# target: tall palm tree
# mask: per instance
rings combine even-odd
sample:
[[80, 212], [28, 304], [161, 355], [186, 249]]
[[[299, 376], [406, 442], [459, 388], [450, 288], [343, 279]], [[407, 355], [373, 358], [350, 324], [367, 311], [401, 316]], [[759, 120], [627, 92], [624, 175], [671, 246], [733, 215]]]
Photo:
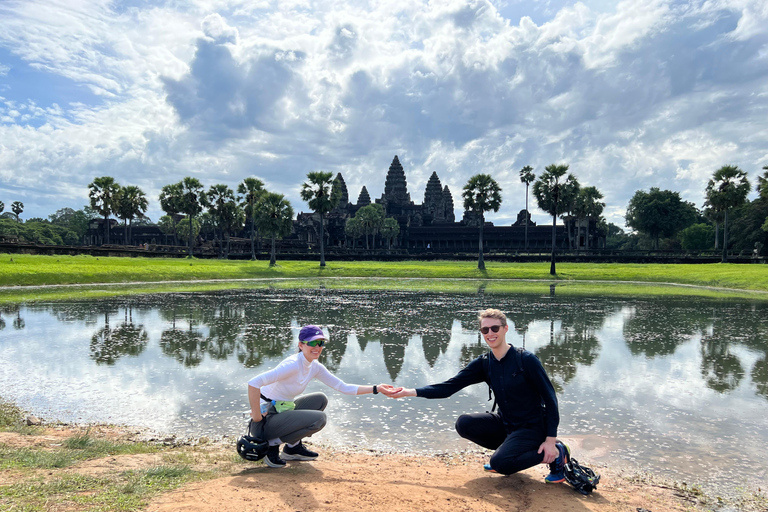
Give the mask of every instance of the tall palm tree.
[[545, 171], [533, 185], [533, 192], [538, 204], [539, 208], [552, 215], [553, 220], [552, 229], [552, 245], [550, 275], [556, 275], [556, 221], [557, 217], [570, 209], [570, 205], [578, 192], [579, 188], [578, 182], [572, 174], [568, 174], [567, 178], [563, 179], [569, 168], [568, 164], [551, 164], [545, 168]]
[[[366, 237], [366, 250], [369, 250], [369, 235], [375, 236], [375, 235], [382, 226], [385, 216], [384, 208], [381, 204], [373, 203], [359, 209], [355, 214], [355, 218], [359, 218], [362, 230]], [[373, 244], [375, 247], [375, 238]]]
[[270, 266], [276, 265], [276, 258], [275, 239], [284, 237], [291, 233], [293, 226], [293, 210], [289, 201], [285, 199], [283, 195], [271, 192], [267, 192], [261, 195], [254, 208], [254, 219], [260, 231], [271, 237], [271, 249]]
[[96, 178], [88, 185], [89, 189], [90, 206], [100, 214], [104, 216], [105, 226], [105, 243], [109, 244], [109, 234], [110, 230], [109, 221], [109, 217], [115, 210], [115, 197], [121, 186], [111, 177], [105, 176]]
[[712, 207], [718, 211], [723, 212], [724, 216], [723, 233], [723, 242], [722, 263], [727, 262], [728, 231], [728, 214], [730, 210], [745, 203], [748, 194], [751, 189], [751, 186], [747, 178], [747, 173], [732, 165], [725, 165], [716, 171], [708, 183], [706, 190], [707, 201]]
[[485, 270], [483, 250], [483, 239], [484, 217], [485, 212], [491, 211], [498, 212], [502, 201], [501, 196], [501, 189], [497, 182], [488, 174], [477, 174], [469, 179], [463, 189], [464, 208], [475, 213], [479, 218], [480, 223], [479, 230], [479, 246], [478, 269]]
[[198, 215], [207, 204], [204, 188], [200, 181], [196, 178], [190, 177], [186, 177], [179, 183], [181, 190], [181, 195], [180, 212], [186, 214], [190, 225], [188, 247], [188, 257], [192, 258], [194, 223], [194, 217]]
[[256, 178], [249, 177], [245, 179], [238, 185], [237, 192], [241, 197], [242, 204], [245, 209], [246, 217], [250, 220], [251, 226], [250, 236], [251, 246], [251, 260], [256, 260], [255, 249], [255, 214], [254, 207], [259, 198], [265, 193], [264, 184], [262, 181]]
[[120, 188], [116, 196], [116, 215], [124, 221], [125, 225], [124, 231], [125, 237], [125, 244], [130, 246], [129, 242], [132, 238], [132, 219], [143, 217], [147, 210], [148, 204], [145, 193], [138, 186], [127, 186]]
[[23, 212], [24, 208], [24, 204], [20, 201], [14, 201], [11, 206], [11, 209], [16, 216], [17, 223], [18, 222], [20, 221], [20, 214]]
[[225, 221], [224, 217], [228, 208], [227, 204], [235, 201], [234, 194], [232, 190], [225, 184], [217, 184], [211, 186], [205, 194], [209, 211], [216, 220], [220, 231], [219, 258], [223, 258], [223, 245], [224, 239]]
[[526, 192], [525, 209], [526, 213], [525, 224], [525, 250], [528, 251], [528, 221], [530, 217], [528, 206], [528, 197], [529, 185], [534, 181], [536, 177], [531, 166], [525, 166], [520, 170], [519, 174], [521, 182], [525, 184], [526, 188]]
[[176, 216], [182, 212], [183, 196], [182, 182], [163, 186], [159, 197], [161, 208], [168, 216], [171, 220], [173, 228], [174, 245], [178, 245], [177, 223]]
[[307, 174], [307, 182], [302, 183], [302, 188], [300, 193], [302, 200], [306, 201], [311, 209], [316, 213], [318, 213], [320, 218], [320, 233], [319, 231], [321, 257], [320, 266], [325, 268], [324, 243], [325, 236], [324, 229], [324, 220], [325, 214], [331, 211], [338, 203], [340, 199], [340, 191], [337, 186], [333, 191], [333, 174], [329, 172], [315, 171]]

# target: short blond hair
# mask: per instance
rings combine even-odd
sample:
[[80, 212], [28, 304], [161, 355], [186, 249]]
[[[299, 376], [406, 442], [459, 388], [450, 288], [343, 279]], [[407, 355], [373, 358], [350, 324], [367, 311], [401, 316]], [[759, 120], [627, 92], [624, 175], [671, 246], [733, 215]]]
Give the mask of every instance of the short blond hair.
[[478, 322], [481, 323], [483, 319], [487, 318], [491, 318], [496, 319], [500, 321], [502, 326], [507, 326], [507, 319], [505, 314], [501, 311], [497, 309], [490, 308], [479, 312], [478, 315]]

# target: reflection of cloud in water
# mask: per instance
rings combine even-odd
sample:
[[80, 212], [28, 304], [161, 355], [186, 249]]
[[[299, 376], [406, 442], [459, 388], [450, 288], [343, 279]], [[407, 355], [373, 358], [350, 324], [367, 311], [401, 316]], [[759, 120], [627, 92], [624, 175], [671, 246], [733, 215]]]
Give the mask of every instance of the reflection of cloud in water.
[[[574, 439], [586, 456], [611, 464], [628, 463], [697, 482], [717, 474], [714, 460], [749, 483], [761, 477], [753, 466], [768, 456], [768, 429], [763, 418], [768, 392], [768, 323], [767, 306], [689, 299], [623, 299], [454, 295], [406, 293], [256, 290], [201, 294], [182, 294], [22, 307], [12, 313], [25, 319], [24, 331], [4, 329], [0, 349], [0, 382], [5, 396], [47, 418], [134, 424], [184, 434], [239, 435], [246, 425], [246, 380], [295, 352], [299, 326], [308, 322], [330, 326], [331, 341], [321, 360], [344, 381], [359, 384], [390, 382], [412, 388], [450, 378], [468, 361], [488, 350], [476, 330], [476, 311], [491, 304], [511, 313], [508, 340], [539, 355], [560, 388], [561, 436]], [[315, 439], [332, 444], [382, 449], [443, 451], [471, 446], [456, 436], [453, 425], [459, 413], [490, 410], [487, 386], [479, 383], [445, 400], [405, 399], [397, 401], [380, 396], [345, 396], [315, 381], [307, 391], [323, 390], [329, 397], [329, 424]], [[96, 364], [91, 358], [92, 338], [109, 323], [113, 331], [130, 317], [134, 326], [114, 346], [112, 337], [97, 337], [97, 349], [113, 366]], [[193, 340], [168, 340], [169, 336], [194, 333]]]

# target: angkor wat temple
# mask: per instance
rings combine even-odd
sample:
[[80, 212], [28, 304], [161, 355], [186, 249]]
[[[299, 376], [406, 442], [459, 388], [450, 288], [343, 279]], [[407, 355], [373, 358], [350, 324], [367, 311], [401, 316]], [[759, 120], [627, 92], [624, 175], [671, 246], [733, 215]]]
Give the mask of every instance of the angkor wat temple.
[[[477, 250], [480, 216], [465, 210], [461, 221], [455, 221], [453, 196], [447, 185], [443, 187], [437, 174], [433, 172], [427, 184], [422, 204], [417, 204], [411, 199], [404, 170], [396, 155], [386, 175], [383, 195], [374, 201], [384, 207], [386, 216], [396, 218], [400, 227], [400, 233], [392, 247], [396, 250], [412, 252], [473, 252]], [[528, 250], [551, 250], [552, 240], [552, 225], [537, 226], [530, 218], [530, 214], [523, 209], [518, 213], [516, 222], [508, 226], [498, 226], [486, 221], [483, 229], [484, 250], [504, 252], [525, 250], [525, 221], [528, 216]], [[343, 177], [340, 172], [335, 179], [335, 185], [341, 189], [341, 199], [338, 206], [326, 218], [326, 248], [365, 248], [364, 241], [352, 240], [345, 234], [345, 223], [361, 208], [372, 203], [367, 187], [363, 186], [355, 204], [351, 203]], [[596, 219], [578, 220], [566, 216], [565, 225], [556, 226], [556, 245], [563, 248], [569, 248], [569, 228], [574, 248], [604, 248], [605, 239], [597, 230]], [[318, 233], [320, 224], [318, 214], [311, 213], [299, 213], [294, 224], [294, 233], [290, 238], [298, 239], [301, 244], [313, 245], [319, 243]], [[386, 241], [375, 236], [375, 243], [372, 249], [380, 250], [387, 247]]]
[[[480, 216], [466, 210], [461, 220], [456, 222], [454, 211], [455, 201], [448, 186], [444, 186], [434, 171], [428, 181], [421, 204], [416, 204], [408, 191], [406, 176], [398, 157], [395, 156], [386, 175], [383, 195], [374, 201], [384, 207], [386, 217], [396, 218], [401, 231], [390, 247], [381, 236], [373, 236], [368, 253], [388, 252], [398, 254], [443, 253], [441, 254], [477, 253]], [[547, 252], [551, 250], [552, 225], [535, 225], [526, 209], [521, 209], [514, 224], [496, 227], [492, 222], [485, 222], [483, 231], [484, 251], [502, 253], [525, 251], [525, 221], [528, 216], [528, 252]], [[343, 177], [340, 172], [335, 179], [334, 186], [340, 189], [341, 198], [337, 207], [328, 214], [325, 224], [325, 246], [328, 253], [359, 254], [366, 248], [365, 237], [353, 239], [346, 234], [345, 226], [348, 219], [354, 217], [359, 209], [372, 203], [368, 189], [363, 185], [355, 203], [350, 202], [349, 193]], [[559, 249], [597, 249], [605, 247], [605, 238], [597, 228], [597, 219], [577, 219], [566, 216], [563, 223], [556, 226], [556, 243]], [[313, 253], [318, 250], [320, 219], [318, 213], [298, 213], [292, 234], [276, 243], [279, 251], [292, 254]], [[152, 250], [163, 250], [173, 243], [173, 235], [162, 233], [156, 225], [146, 226], [134, 226], [129, 245], [147, 245]], [[231, 257], [243, 257], [251, 254], [248, 228], [231, 238]], [[103, 245], [103, 219], [93, 219], [84, 240], [85, 245]], [[116, 220], [110, 219], [110, 241], [114, 244], [124, 244], [124, 228], [118, 226]], [[215, 254], [216, 241], [199, 239], [197, 243], [201, 255]], [[504, 199], [505, 208], [516, 199], [508, 195]], [[264, 251], [269, 245], [269, 240], [262, 239], [259, 245]]]

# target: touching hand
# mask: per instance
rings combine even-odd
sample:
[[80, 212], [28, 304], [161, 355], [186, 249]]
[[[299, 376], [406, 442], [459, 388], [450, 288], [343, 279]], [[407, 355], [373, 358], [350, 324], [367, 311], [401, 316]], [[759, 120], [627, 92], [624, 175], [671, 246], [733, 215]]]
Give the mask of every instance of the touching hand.
[[402, 390], [402, 387], [395, 388], [394, 386], [387, 384], [381, 384], [377, 385], [377, 390], [381, 393], [388, 397], [391, 397], [393, 393]]
[[415, 389], [409, 388], [401, 388], [396, 389], [393, 393], [386, 395], [392, 398], [400, 398], [408, 396], [417, 396]]

